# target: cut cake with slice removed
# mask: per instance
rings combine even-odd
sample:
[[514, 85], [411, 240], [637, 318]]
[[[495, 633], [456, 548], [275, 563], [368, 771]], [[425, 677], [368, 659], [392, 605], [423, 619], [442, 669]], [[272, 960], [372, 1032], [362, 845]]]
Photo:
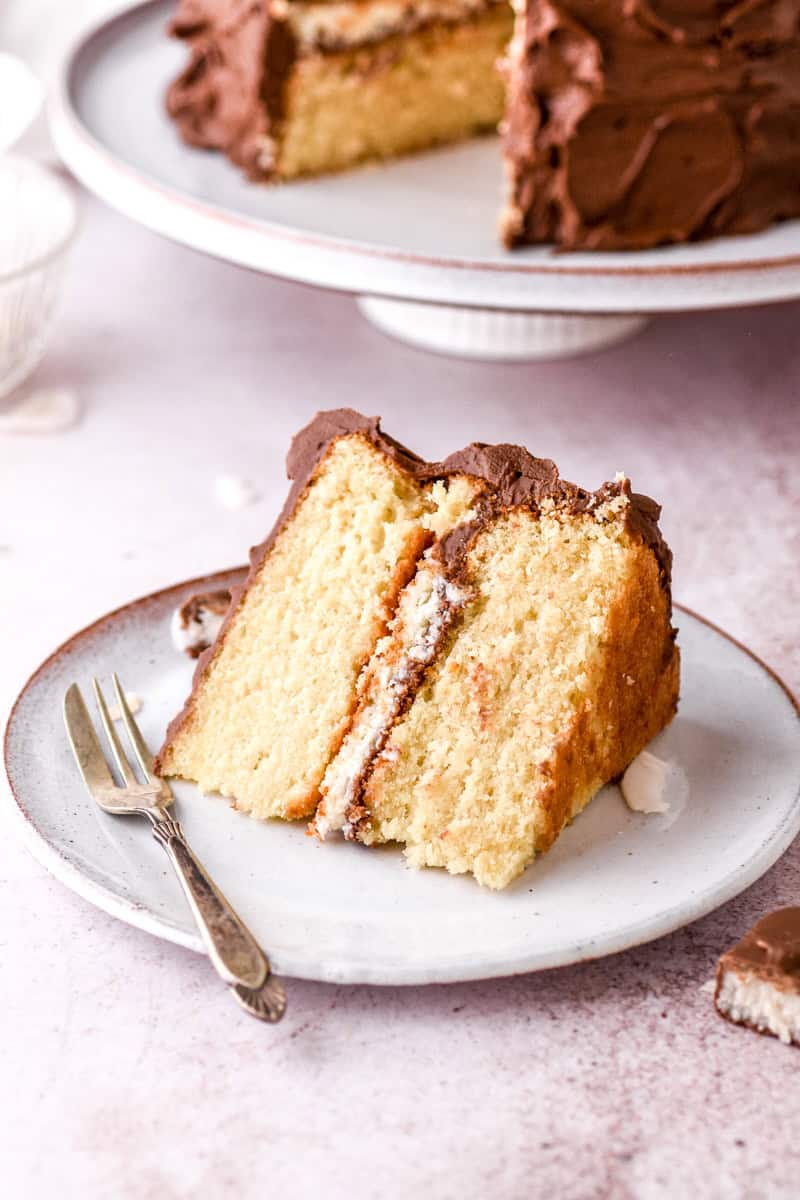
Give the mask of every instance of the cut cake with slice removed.
[[192, 145], [220, 149], [255, 180], [286, 180], [309, 174], [339, 170], [368, 160], [380, 160], [494, 130], [504, 110], [504, 85], [496, 64], [511, 37], [512, 11], [504, 0], [180, 0], [170, 31], [187, 44], [191, 58], [169, 89], [166, 105], [184, 140]]
[[477, 496], [470, 517], [441, 532], [400, 597], [395, 617], [359, 683], [360, 701], [347, 735], [321, 782], [322, 799], [312, 828], [322, 837], [336, 827], [363, 843], [400, 841], [412, 866], [441, 866], [454, 873], [471, 872], [483, 885], [502, 889], [539, 853], [547, 849], [603, 784], [617, 777], [676, 712], [680, 661], [672, 630], [669, 583], [670, 555], [657, 527], [658, 505], [633, 493], [623, 477], [592, 494], [560, 479], [555, 466], [516, 447], [474, 445], [429, 470], [429, 476], [470, 484]]
[[[185, 44], [189, 59], [167, 92], [167, 110], [187, 144], [220, 150], [256, 181], [288, 180], [382, 160], [501, 128], [507, 190], [500, 232], [507, 247], [554, 242], [565, 249], [630, 250], [760, 230], [775, 221], [800, 217], [800, 0], [512, 0], [384, 0], [179, 0], [169, 30]], [[440, 212], [451, 213], [468, 232], [471, 212], [481, 213], [481, 180], [464, 182], [468, 168], [446, 158], [439, 173], [433, 164], [397, 175], [398, 202], [417, 203], [435, 231]], [[402, 231], [385, 200], [372, 238], [384, 245], [402, 245]], [[364, 205], [375, 202], [365, 179], [352, 189]], [[338, 213], [350, 192], [336, 189]], [[481, 246], [482, 229], [475, 228], [475, 251]], [[315, 201], [326, 210], [326, 190]], [[433, 247], [443, 254], [441, 234]], [[385, 196], [393, 176], [381, 183]]]
[[169, 728], [156, 765], [160, 774], [194, 780], [204, 792], [219, 792], [254, 817], [297, 818], [314, 814], [322, 774], [348, 728], [357, 679], [393, 613], [397, 593], [413, 574], [420, 554], [432, 537], [422, 520], [433, 507], [429, 491], [418, 481], [423, 462], [381, 432], [379, 422], [346, 409], [319, 414], [293, 441], [286, 464], [292, 487], [285, 506], [269, 538], [251, 552], [251, 568], [243, 588], [235, 594], [216, 641], [199, 659], [189, 700]]

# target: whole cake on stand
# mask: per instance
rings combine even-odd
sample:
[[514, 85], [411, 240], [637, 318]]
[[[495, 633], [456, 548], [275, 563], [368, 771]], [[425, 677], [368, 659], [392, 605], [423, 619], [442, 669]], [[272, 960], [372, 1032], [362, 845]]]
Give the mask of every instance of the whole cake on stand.
[[731, 233], [749, 233], [800, 213], [800, 0], [515, 0], [515, 16], [505, 0], [181, 0], [171, 30], [190, 47], [190, 62], [168, 91], [168, 110], [190, 144], [223, 150], [255, 180], [272, 181], [336, 170], [421, 149], [501, 127], [508, 193], [500, 227], [506, 245], [553, 243], [567, 249], [634, 249]]
[[[664, 245], [753, 233], [783, 219], [800, 217], [800, 0], [515, 0], [514, 7], [500, 0], [179, 0], [171, 29], [189, 48], [189, 62], [169, 89], [166, 106], [189, 144], [223, 151], [260, 184], [295, 179], [387, 159], [499, 128], [502, 136], [497, 163], [499, 237], [508, 248], [552, 245], [560, 250], [636, 252]], [[372, 295], [359, 300], [367, 318], [385, 331], [420, 345], [474, 357], [511, 359], [576, 353], [625, 338], [645, 323], [636, 307], [613, 311], [599, 297], [596, 311], [586, 303], [585, 288], [577, 317], [566, 299], [564, 315], [547, 312], [508, 312]]]

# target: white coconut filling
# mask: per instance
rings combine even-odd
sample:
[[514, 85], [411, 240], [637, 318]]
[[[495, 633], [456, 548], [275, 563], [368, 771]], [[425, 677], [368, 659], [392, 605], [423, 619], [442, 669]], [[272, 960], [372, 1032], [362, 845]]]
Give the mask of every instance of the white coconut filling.
[[215, 641], [225, 614], [215, 613], [211, 609], [200, 606], [196, 611], [192, 618], [184, 622], [179, 608], [172, 614], [170, 629], [172, 642], [176, 650], [187, 654], [208, 647]]
[[[410, 680], [418, 667], [428, 665], [433, 659], [441, 639], [457, 613], [470, 598], [470, 593], [449, 581], [443, 574], [422, 567], [413, 586], [423, 592], [408, 614], [404, 614], [404, 639], [407, 644], [398, 662], [381, 664], [378, 672], [374, 698], [362, 709], [338, 754], [327, 769], [322, 786], [324, 798], [314, 822], [314, 830], [322, 840], [332, 831], [341, 830], [349, 832], [347, 813], [355, 798], [357, 784], [380, 749], [399, 712]], [[384, 650], [391, 645], [391, 637], [384, 640]]]
[[628, 807], [634, 811], [648, 814], [665, 813], [670, 810], [670, 805], [664, 794], [670, 769], [669, 764], [647, 750], [643, 750], [631, 763], [624, 774], [621, 783], [622, 794]]
[[300, 51], [346, 48], [376, 41], [397, 33], [405, 33], [433, 21], [455, 22], [463, 20], [503, 0], [374, 0], [370, 3], [356, 3], [349, 0], [320, 3], [293, 2], [289, 0], [272, 0], [271, 11], [273, 15], [288, 22], [297, 40]]
[[761, 1031], [768, 1031], [785, 1043], [800, 1043], [800, 993], [780, 989], [770, 982], [750, 974], [740, 975], [734, 971], [725, 970], [716, 1000], [718, 1010], [735, 1022], [750, 1025]]

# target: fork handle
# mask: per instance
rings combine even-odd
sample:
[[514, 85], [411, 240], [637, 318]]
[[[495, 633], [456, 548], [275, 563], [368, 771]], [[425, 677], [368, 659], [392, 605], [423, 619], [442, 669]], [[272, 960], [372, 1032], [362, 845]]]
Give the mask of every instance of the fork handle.
[[249, 989], [259, 989], [269, 975], [269, 963], [252, 934], [214, 883], [187, 844], [179, 822], [160, 811], [151, 815], [153, 836], [162, 844], [177, 874], [212, 962], [220, 976], [229, 984], [240, 984]]

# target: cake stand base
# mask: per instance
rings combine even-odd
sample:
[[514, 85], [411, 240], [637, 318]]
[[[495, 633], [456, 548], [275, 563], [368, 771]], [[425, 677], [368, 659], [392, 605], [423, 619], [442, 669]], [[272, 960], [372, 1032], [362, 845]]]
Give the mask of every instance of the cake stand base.
[[509, 361], [548, 359], [572, 356], [612, 345], [637, 333], [647, 324], [647, 317], [626, 315], [567, 315], [547, 313], [520, 313], [413, 302], [362, 296], [357, 299], [360, 310], [369, 321], [383, 332], [429, 351], [475, 359]]

